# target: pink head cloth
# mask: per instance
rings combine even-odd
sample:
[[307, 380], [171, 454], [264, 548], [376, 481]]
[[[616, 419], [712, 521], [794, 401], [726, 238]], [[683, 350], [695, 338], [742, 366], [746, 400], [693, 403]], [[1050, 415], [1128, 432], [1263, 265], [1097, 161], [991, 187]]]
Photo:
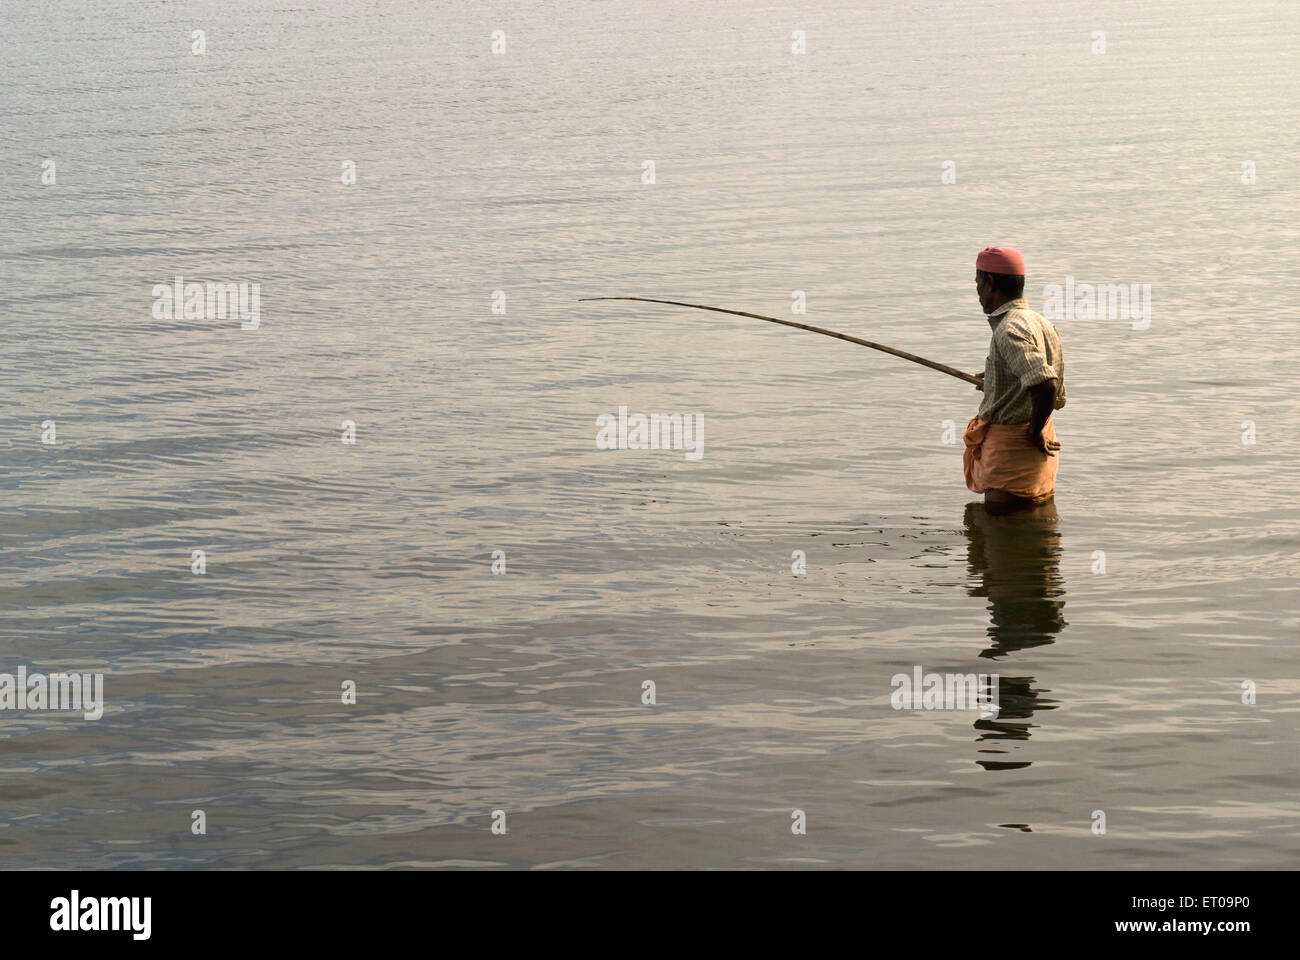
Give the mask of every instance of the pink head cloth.
[[1019, 251], [1009, 247], [996, 247], [990, 246], [981, 251], [977, 257], [976, 269], [991, 273], [1024, 276], [1026, 272], [1024, 260]]

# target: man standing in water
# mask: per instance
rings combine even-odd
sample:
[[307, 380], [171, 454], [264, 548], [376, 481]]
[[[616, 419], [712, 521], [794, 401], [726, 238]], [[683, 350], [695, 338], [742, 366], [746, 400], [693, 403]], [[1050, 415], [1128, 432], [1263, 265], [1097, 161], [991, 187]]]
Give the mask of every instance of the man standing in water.
[[976, 291], [992, 332], [985, 370], [976, 389], [984, 392], [983, 402], [966, 429], [963, 463], [967, 486], [973, 492], [985, 494], [985, 505], [990, 513], [1004, 513], [1052, 501], [1060, 449], [1050, 415], [1066, 404], [1063, 352], [1059, 335], [1052, 324], [1030, 308], [1023, 296], [1026, 269], [1020, 252], [1008, 247], [988, 247], [977, 256]]

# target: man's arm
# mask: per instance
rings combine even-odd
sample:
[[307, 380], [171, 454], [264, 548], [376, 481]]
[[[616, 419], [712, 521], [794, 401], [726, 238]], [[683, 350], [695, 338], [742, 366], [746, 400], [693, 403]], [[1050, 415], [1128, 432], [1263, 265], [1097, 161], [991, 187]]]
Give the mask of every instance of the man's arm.
[[994, 337], [1002, 356], [1030, 396], [1032, 407], [1030, 422], [1027, 430], [1030, 443], [1047, 456], [1054, 456], [1060, 445], [1055, 441], [1047, 442], [1042, 435], [1042, 430], [1053, 412], [1057, 393], [1056, 373], [1047, 360], [1041, 336], [1014, 317], [1008, 317], [995, 330]]
[[1059, 442], [1045, 440], [1041, 432], [1053, 412], [1057, 392], [1055, 379], [1047, 379], [1030, 388], [1029, 391], [1032, 402], [1032, 413], [1028, 431], [1030, 442], [1047, 456], [1055, 456], [1055, 452], [1061, 448]]

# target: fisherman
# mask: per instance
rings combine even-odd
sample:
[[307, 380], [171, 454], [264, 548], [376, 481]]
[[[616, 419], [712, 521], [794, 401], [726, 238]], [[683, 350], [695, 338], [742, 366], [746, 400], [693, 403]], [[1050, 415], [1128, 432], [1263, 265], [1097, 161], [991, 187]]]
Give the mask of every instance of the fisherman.
[[985, 506], [989, 513], [1005, 513], [1050, 502], [1054, 495], [1060, 448], [1050, 415], [1066, 403], [1062, 344], [1057, 330], [1044, 317], [1030, 309], [1023, 295], [1026, 271], [1022, 254], [1010, 247], [987, 247], [976, 257], [976, 290], [992, 334], [984, 374], [978, 374], [976, 388], [985, 394], [977, 415], [969, 423], [964, 435], [965, 449], [963, 460], [966, 483], [972, 492], [985, 494]]

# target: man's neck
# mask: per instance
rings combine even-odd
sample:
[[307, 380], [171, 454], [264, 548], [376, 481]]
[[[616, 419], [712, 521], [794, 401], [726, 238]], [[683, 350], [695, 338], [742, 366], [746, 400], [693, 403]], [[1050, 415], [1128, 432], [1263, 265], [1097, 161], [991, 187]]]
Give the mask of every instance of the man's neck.
[[986, 313], [986, 317], [991, 327], [996, 327], [1006, 314], [1005, 306], [1021, 298], [1003, 296], [993, 304]]

